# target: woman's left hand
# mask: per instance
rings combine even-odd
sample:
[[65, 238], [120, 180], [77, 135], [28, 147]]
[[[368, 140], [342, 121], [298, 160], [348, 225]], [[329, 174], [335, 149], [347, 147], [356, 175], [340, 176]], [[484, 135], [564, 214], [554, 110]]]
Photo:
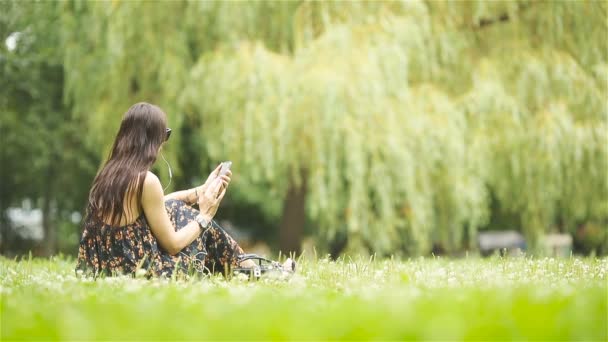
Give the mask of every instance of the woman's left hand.
[[[203, 185], [201, 187], [199, 193], [203, 193], [208, 187], [209, 185], [213, 183], [218, 176], [219, 172], [221, 168], [221, 162], [209, 175], [207, 179]], [[223, 188], [227, 187], [231, 180], [232, 171], [231, 173], [230, 169], [225, 176], [221, 176], [223, 183]]]
[[226, 174], [218, 177], [222, 180], [222, 185], [221, 189], [224, 190], [227, 188], [231, 180], [231, 176], [232, 174], [231, 170], [228, 170]]

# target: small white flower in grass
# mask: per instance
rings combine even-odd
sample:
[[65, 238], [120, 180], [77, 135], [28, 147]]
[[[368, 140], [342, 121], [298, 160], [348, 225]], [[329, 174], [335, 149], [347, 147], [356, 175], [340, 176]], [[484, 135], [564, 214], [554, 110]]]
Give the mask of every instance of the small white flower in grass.
[[300, 288], [304, 288], [307, 286], [306, 279], [304, 276], [298, 274], [294, 274], [296, 275], [293, 275], [289, 282], [290, 282], [290, 286], [295, 287], [293, 286]]
[[216, 278], [216, 280], [214, 282], [215, 285], [220, 288], [226, 288], [230, 287], [230, 285], [229, 283], [218, 278]]
[[236, 280], [242, 282], [246, 281], [250, 278], [248, 276], [243, 273], [239, 273], [233, 278]]
[[124, 287], [125, 292], [129, 292], [133, 293], [141, 291], [142, 285], [140, 282], [134, 280], [134, 281], [126, 283]]

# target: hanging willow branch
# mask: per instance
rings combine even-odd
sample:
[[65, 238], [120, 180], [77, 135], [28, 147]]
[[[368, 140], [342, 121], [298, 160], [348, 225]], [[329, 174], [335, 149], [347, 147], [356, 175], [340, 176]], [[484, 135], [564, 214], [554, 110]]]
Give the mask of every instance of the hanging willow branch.
[[[435, 241], [451, 249], [460, 248], [490, 216], [490, 190], [504, 209], [519, 219], [530, 238], [548, 230], [558, 219], [573, 230], [576, 222], [608, 218], [607, 149], [608, 113], [605, 102], [608, 56], [606, 13], [591, 2], [561, 2], [533, 3], [472, 1], [462, 2], [404, 2], [300, 3], [257, 2], [243, 3], [198, 2], [184, 3], [133, 2], [67, 3], [62, 5], [67, 95], [78, 114], [89, 117], [91, 127], [114, 127], [117, 116], [133, 101], [145, 99], [162, 104], [177, 125], [186, 113], [200, 116], [207, 151], [213, 160], [230, 158], [240, 169], [233, 188], [272, 216], [277, 216], [289, 184], [300, 184], [300, 170], [307, 169], [307, 209], [320, 237], [330, 239], [345, 232], [352, 241], [364, 241], [377, 251], [426, 252]], [[485, 23], [482, 18], [497, 18], [503, 25], [483, 25], [484, 30], [470, 29], [470, 23]], [[103, 144], [105, 135], [92, 130], [91, 140]]]

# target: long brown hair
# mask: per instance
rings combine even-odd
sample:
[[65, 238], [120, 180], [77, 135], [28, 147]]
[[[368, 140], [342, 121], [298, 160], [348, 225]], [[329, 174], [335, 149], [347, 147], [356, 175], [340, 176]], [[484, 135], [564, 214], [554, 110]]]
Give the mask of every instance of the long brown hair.
[[[106, 162], [95, 178], [89, 196], [87, 211], [87, 216], [100, 219], [109, 218], [112, 226], [118, 225], [125, 214], [124, 207], [125, 195], [137, 194], [137, 202], [141, 209], [141, 199], [143, 188], [143, 183], [147, 172], [155, 161], [159, 150], [166, 137], [167, 122], [165, 113], [157, 106], [142, 102], [133, 105], [124, 115], [113, 145]], [[131, 214], [131, 207], [127, 204], [127, 211]]]

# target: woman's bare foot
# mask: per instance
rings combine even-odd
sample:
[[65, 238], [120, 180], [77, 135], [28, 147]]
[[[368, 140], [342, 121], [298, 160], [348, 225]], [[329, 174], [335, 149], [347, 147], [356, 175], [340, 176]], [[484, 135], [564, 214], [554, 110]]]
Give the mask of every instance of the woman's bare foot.
[[[296, 267], [296, 263], [290, 258], [289, 258], [282, 264], [282, 268], [284, 271], [291, 272], [295, 272]], [[240, 267], [247, 268], [252, 268], [256, 266], [257, 264], [252, 260], [243, 260], [239, 265]]]
[[245, 260], [240, 263], [239, 266], [245, 268], [252, 268], [256, 266], [256, 263], [252, 260], [248, 259], [250, 260]]
[[282, 266], [284, 271], [291, 272], [295, 272], [296, 268], [296, 263], [290, 258], [288, 258], [283, 264]]

